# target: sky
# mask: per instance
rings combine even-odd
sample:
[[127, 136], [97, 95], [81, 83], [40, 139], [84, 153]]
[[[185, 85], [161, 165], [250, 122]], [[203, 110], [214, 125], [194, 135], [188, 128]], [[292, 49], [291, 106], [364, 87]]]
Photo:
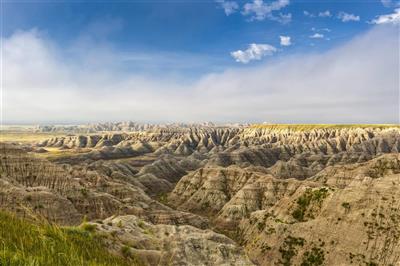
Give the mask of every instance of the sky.
[[1, 115], [3, 124], [34, 123], [80, 123], [131, 120], [141, 122], [198, 122], [211, 121], [219, 123], [231, 122], [250, 123], [399, 123], [400, 1], [390, 0], [331, 0], [312, 1], [306, 0], [252, 0], [230, 1], [225, 0], [89, 1], [63, 1], [1, 0]]

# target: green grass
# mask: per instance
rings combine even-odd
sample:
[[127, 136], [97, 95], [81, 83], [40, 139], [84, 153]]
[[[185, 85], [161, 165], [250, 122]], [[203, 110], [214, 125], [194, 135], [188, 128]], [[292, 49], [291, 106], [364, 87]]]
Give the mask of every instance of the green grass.
[[255, 124], [250, 127], [253, 128], [268, 129], [279, 130], [284, 130], [286, 129], [296, 131], [306, 131], [316, 129], [335, 129], [358, 128], [378, 128], [382, 129], [389, 128], [400, 128], [400, 124]]
[[72, 265], [81, 266], [88, 265], [92, 266], [97, 265], [138, 265], [134, 259], [128, 259], [113, 255], [107, 251], [104, 245], [104, 237], [94, 232], [94, 230], [87, 230], [83, 227], [61, 227], [43, 222], [31, 222], [17, 217], [11, 214], [0, 211], [0, 265], [8, 265], [12, 266], [16, 265], [45, 266]]

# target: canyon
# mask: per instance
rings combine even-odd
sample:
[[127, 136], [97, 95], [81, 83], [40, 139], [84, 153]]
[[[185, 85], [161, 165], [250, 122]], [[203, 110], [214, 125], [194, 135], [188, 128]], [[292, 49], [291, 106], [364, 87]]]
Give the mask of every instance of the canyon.
[[30, 135], [40, 135], [41, 139], [26, 141], [2, 139], [0, 145], [0, 208], [27, 219], [34, 214], [60, 226], [90, 225], [96, 233], [102, 235], [108, 250], [119, 257], [130, 254], [144, 265], [392, 265], [400, 264], [400, 125], [259, 125], [237, 124], [216, 125], [211, 123], [158, 125], [127, 122], [72, 126], [41, 126], [27, 129]]

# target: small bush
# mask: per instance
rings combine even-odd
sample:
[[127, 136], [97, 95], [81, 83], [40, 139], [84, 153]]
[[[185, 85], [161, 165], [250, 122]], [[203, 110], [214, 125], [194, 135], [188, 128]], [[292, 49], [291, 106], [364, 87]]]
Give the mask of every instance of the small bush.
[[93, 233], [93, 231], [94, 233], [97, 227], [95, 224], [86, 223], [82, 223], [84, 224], [81, 224], [81, 228], [86, 231], [89, 232]]
[[302, 247], [304, 246], [305, 242], [304, 238], [300, 238], [289, 236], [287, 237], [286, 237], [282, 245], [279, 249], [279, 251], [281, 254], [281, 258], [279, 261], [282, 265], [286, 266], [290, 266], [292, 265], [291, 261], [293, 257], [297, 255], [297, 246]]
[[81, 190], [80, 191], [83, 196], [86, 197], [88, 196], [88, 190], [85, 188], [81, 188]]
[[343, 202], [342, 205], [342, 207], [346, 209], [347, 210], [351, 209], [350, 208], [350, 203], [346, 202]]
[[129, 247], [125, 245], [121, 247], [121, 252], [123, 256], [127, 258], [131, 257], [131, 254], [130, 247]]
[[311, 250], [304, 253], [303, 262], [302, 260], [301, 266], [314, 266], [323, 265], [325, 259], [323, 250], [319, 248], [315, 247], [314, 246]]
[[263, 222], [258, 222], [257, 225], [257, 227], [259, 231], [263, 231], [265, 227], [265, 223]]
[[143, 229], [145, 226], [144, 222], [141, 220], [139, 220], [138, 225], [139, 227]]

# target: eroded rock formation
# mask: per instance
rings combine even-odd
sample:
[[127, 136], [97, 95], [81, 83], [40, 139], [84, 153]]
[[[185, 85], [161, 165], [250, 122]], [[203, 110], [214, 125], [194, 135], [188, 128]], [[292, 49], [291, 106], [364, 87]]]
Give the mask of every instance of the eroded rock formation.
[[79, 224], [84, 217], [96, 224], [97, 230], [110, 235], [110, 248], [117, 253], [124, 249], [139, 255], [149, 265], [208, 265], [323, 265], [396, 265], [400, 260], [400, 155], [400, 128], [395, 126], [362, 126], [312, 127], [306, 128], [264, 126], [260, 127], [199, 125], [185, 126], [176, 125], [139, 127], [135, 125], [111, 125], [92, 127], [89, 135], [73, 128], [64, 136], [52, 138], [23, 148], [5, 144], [1, 145], [0, 180], [0, 207], [23, 214], [37, 213], [61, 224]]

